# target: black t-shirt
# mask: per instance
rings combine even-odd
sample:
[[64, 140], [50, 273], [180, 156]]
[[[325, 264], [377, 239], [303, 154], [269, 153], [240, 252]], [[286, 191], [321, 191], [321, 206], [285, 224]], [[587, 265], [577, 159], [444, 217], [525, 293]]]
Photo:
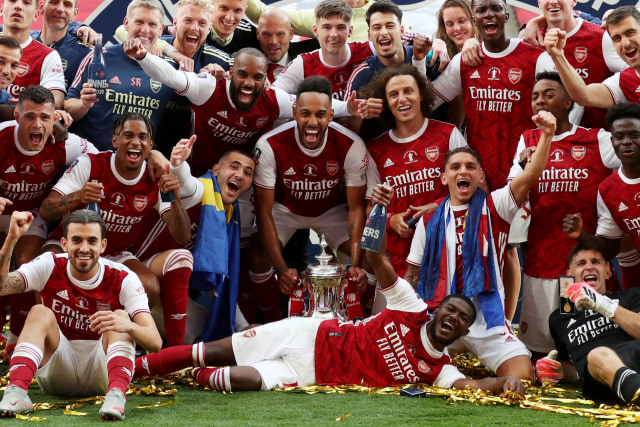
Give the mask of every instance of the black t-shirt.
[[[576, 315], [563, 315], [558, 308], [549, 316], [549, 325], [558, 355], [558, 360], [571, 360], [579, 376], [583, 379], [587, 361], [587, 355], [592, 349], [602, 346], [612, 348], [617, 344], [635, 340], [611, 320], [596, 312], [586, 309], [578, 311]], [[640, 312], [640, 288], [631, 288], [613, 293], [604, 294], [614, 300], [618, 300], [620, 306], [634, 312]]]
[[217, 39], [210, 32], [207, 39], [207, 43], [208, 43], [231, 55], [232, 55], [239, 50], [245, 47], [252, 47], [260, 50], [260, 45], [256, 35], [257, 27], [248, 20], [243, 18], [234, 32], [231, 41], [225, 45], [220, 45]]

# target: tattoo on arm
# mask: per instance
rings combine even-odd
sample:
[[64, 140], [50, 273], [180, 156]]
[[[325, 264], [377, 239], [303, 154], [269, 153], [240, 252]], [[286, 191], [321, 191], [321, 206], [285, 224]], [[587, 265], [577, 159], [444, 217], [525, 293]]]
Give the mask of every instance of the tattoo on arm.
[[58, 207], [63, 209], [73, 205], [74, 197], [75, 193], [70, 193], [72, 194], [62, 196], [59, 200], [58, 203]]
[[0, 283], [4, 283], [1, 290], [1, 294], [6, 295], [13, 294], [23, 292], [24, 288], [24, 281], [22, 278], [22, 276], [13, 272], [8, 274], [8, 277], [4, 275], [0, 276]]
[[41, 206], [41, 212], [43, 212], [46, 217], [51, 218], [58, 218], [62, 216], [65, 212], [73, 208], [74, 201], [74, 197], [75, 193], [70, 193], [72, 194], [62, 196], [58, 199], [57, 203], [53, 200], [45, 200]]

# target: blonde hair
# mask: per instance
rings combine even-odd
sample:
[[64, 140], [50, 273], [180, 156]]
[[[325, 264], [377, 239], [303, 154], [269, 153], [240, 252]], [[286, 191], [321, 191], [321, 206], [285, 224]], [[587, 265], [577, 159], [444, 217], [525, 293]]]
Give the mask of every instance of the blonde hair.
[[180, 8], [187, 5], [193, 5], [209, 12], [213, 12], [213, 7], [211, 3], [207, 0], [180, 0], [177, 4], [177, 8]]
[[162, 20], [165, 16], [164, 9], [160, 1], [156, 0], [134, 0], [127, 6], [127, 17], [131, 15], [132, 10], [139, 7], [143, 7], [152, 10], [157, 10], [160, 12]]

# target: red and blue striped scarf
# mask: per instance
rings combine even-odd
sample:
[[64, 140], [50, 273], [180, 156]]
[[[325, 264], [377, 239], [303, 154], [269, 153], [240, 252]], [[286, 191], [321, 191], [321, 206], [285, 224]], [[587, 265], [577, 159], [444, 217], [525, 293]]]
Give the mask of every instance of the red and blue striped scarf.
[[[462, 248], [463, 270], [462, 276], [463, 294], [474, 300], [479, 305], [487, 324], [487, 330], [497, 327], [504, 328], [504, 308], [502, 298], [498, 289], [499, 273], [497, 266], [497, 253], [494, 245], [486, 193], [479, 188], [471, 199], [465, 219]], [[426, 228], [426, 244], [422, 262], [417, 290], [418, 294], [427, 301], [430, 306], [437, 306], [448, 293], [456, 293], [456, 240], [455, 219], [448, 195], [434, 213]]]

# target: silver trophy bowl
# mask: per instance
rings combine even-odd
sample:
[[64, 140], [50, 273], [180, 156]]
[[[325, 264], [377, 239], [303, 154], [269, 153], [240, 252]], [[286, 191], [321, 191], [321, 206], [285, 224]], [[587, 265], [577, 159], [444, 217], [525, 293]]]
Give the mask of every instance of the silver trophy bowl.
[[309, 297], [309, 310], [303, 315], [306, 317], [313, 317], [323, 319], [337, 319], [345, 322], [347, 319], [341, 307], [341, 299], [346, 283], [347, 272], [343, 265], [328, 263], [333, 257], [326, 253], [327, 244], [324, 235], [322, 235], [320, 245], [322, 252], [314, 258], [318, 259], [318, 264], [312, 264], [301, 274], [302, 282], [307, 289]]

